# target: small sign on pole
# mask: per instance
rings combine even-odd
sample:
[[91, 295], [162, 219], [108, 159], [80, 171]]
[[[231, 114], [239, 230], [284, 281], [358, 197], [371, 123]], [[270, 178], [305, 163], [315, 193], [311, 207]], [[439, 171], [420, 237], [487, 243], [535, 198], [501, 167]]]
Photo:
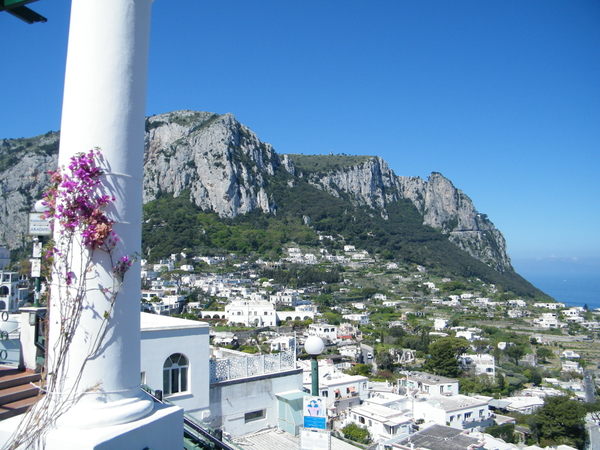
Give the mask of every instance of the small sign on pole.
[[303, 405], [304, 427], [309, 428], [326, 429], [326, 411], [327, 399], [326, 397], [308, 396], [303, 396]]
[[42, 276], [41, 275], [41, 261], [38, 257], [34, 259], [30, 259], [31, 267], [31, 277], [33, 278]]
[[43, 213], [29, 213], [28, 230], [28, 235], [41, 236], [49, 236], [53, 234], [51, 229], [50, 222], [44, 218], [42, 218]]
[[304, 428], [300, 428], [300, 442], [301, 450], [331, 450], [331, 435], [329, 430], [324, 430]]

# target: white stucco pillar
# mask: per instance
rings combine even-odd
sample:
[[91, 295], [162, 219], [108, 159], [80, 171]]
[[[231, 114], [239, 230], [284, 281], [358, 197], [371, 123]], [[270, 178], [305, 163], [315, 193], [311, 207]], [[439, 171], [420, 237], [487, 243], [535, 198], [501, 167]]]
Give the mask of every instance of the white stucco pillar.
[[[146, 89], [152, 0], [72, 0], [59, 156], [59, 166], [67, 166], [72, 155], [98, 147], [104, 156], [106, 168], [101, 182], [108, 193], [117, 199], [106, 210], [120, 239], [111, 258], [106, 252], [97, 249], [93, 255], [93, 267], [88, 275], [81, 320], [69, 349], [63, 379], [58, 392], [49, 393], [59, 402], [72, 394], [81, 398], [56, 422], [59, 427], [89, 428], [130, 422], [150, 414], [154, 405], [140, 389], [140, 265], [136, 262], [126, 274], [118, 294], [99, 353], [89, 359], [90, 350], [102, 329], [105, 313], [110, 310], [110, 301], [101, 288], [114, 286], [113, 265], [121, 256], [141, 254], [142, 186]], [[60, 288], [53, 287], [51, 299], [48, 352], [49, 374], [58, 358], [55, 348], [61, 319], [57, 303], [61, 300]], [[70, 249], [74, 271], [78, 275], [78, 260], [90, 257], [89, 250], [76, 241]]]

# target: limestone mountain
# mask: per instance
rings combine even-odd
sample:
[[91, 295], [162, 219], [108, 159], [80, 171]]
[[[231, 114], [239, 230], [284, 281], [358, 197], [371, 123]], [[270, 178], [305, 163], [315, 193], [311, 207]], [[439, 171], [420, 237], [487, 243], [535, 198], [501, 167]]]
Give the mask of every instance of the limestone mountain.
[[[337, 155], [279, 155], [270, 145], [263, 142], [247, 127], [241, 124], [230, 114], [221, 115], [186, 110], [162, 114], [146, 118], [144, 174], [144, 203], [150, 203], [166, 195], [176, 198], [183, 195], [200, 211], [213, 213], [225, 221], [251, 214], [260, 214], [280, 218], [287, 214], [301, 215], [305, 225], [315, 232], [335, 232], [350, 240], [363, 238], [377, 253], [397, 235], [408, 236], [419, 228], [419, 237], [412, 239], [412, 247], [399, 241], [387, 250], [393, 254], [397, 250], [424, 259], [436, 257], [416, 248], [416, 242], [426, 239], [450, 243], [497, 273], [513, 273], [504, 238], [485, 215], [478, 212], [469, 198], [440, 173], [432, 173], [428, 180], [415, 177], [397, 176], [380, 157]], [[50, 132], [45, 135], [32, 138], [0, 140], [0, 244], [15, 249], [22, 247], [28, 212], [49, 181], [47, 171], [55, 168], [59, 134]], [[336, 218], [327, 217], [327, 211], [316, 209], [318, 204], [330, 203], [341, 212]], [[308, 199], [322, 199], [308, 203], [301, 212], [300, 205]], [[407, 220], [413, 225], [400, 225], [399, 220]], [[364, 229], [355, 227], [358, 220]], [[428, 248], [424, 241], [421, 248]]]

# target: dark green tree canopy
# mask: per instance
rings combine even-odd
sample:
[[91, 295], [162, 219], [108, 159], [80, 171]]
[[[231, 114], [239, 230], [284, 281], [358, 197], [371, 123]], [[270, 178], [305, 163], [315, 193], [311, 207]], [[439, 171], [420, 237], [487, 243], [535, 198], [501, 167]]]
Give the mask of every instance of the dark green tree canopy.
[[460, 376], [461, 372], [458, 360], [458, 356], [466, 351], [469, 346], [469, 342], [465, 338], [445, 337], [429, 345], [429, 357], [425, 363], [425, 369], [430, 372], [438, 375], [455, 378]]
[[546, 397], [544, 405], [535, 412], [532, 417], [531, 426], [532, 434], [541, 444], [554, 445], [560, 444], [573, 445], [580, 449], [584, 448], [587, 436], [585, 428], [585, 420], [586, 410], [583, 404], [566, 396], [557, 396], [555, 397]]

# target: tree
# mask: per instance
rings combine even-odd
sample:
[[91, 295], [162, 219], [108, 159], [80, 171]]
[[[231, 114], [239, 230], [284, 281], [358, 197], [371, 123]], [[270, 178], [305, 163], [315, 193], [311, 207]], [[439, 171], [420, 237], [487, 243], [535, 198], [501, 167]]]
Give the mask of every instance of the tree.
[[520, 345], [512, 345], [507, 347], [506, 346], [505, 352], [508, 357], [514, 359], [516, 365], [518, 366], [518, 363], [521, 358], [525, 355], [526, 351], [524, 346]]
[[568, 445], [574, 445], [579, 449], [583, 449], [586, 441], [585, 419], [586, 413], [586, 409], [581, 403], [566, 396], [558, 396], [554, 397], [546, 397], [543, 406], [534, 413], [531, 419], [531, 428], [532, 434], [540, 444], [551, 445], [563, 444]]
[[384, 351], [378, 352], [376, 356], [376, 361], [378, 370], [385, 370], [393, 372], [394, 368], [394, 358], [389, 351], [385, 350]]
[[358, 363], [345, 372], [349, 375], [358, 375], [365, 376], [367, 377], [371, 375], [372, 366], [370, 365]]
[[554, 354], [551, 349], [550, 349], [546, 347], [539, 347], [536, 352], [537, 357], [542, 360], [540, 361], [544, 363], [548, 362], [547, 361], [547, 358], [551, 358], [554, 357]]
[[343, 428], [341, 428], [345, 438], [352, 440], [359, 443], [366, 444], [370, 441], [370, 435], [369, 431], [365, 428], [359, 426], [355, 423], [351, 423]]
[[459, 376], [461, 372], [458, 360], [458, 356], [466, 351], [469, 346], [469, 342], [465, 338], [445, 337], [429, 345], [430, 358], [426, 360], [424, 367], [428, 371], [435, 374], [454, 378]]
[[507, 424], [491, 426], [486, 428], [485, 432], [493, 436], [494, 437], [499, 438], [503, 440], [507, 443], [516, 443], [515, 434], [514, 436], [515, 427], [515, 423], [505, 423]]

